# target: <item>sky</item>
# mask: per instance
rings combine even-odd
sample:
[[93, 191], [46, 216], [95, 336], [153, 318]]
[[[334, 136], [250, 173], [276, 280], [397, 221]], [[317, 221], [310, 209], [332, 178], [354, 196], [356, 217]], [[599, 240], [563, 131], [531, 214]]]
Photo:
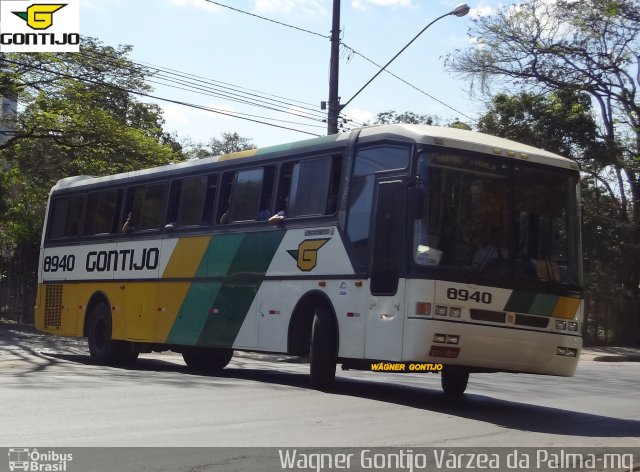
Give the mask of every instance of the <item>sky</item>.
[[[320, 109], [320, 102], [328, 100], [330, 44], [333, 0], [219, 0], [215, 1], [250, 14], [217, 5], [208, 0], [80, 0], [80, 33], [94, 37], [111, 46], [129, 44], [134, 47], [129, 57], [133, 61], [171, 70], [163, 78], [153, 79], [154, 95], [170, 100], [184, 102], [226, 113], [222, 114], [163, 101], [156, 102], [164, 109], [165, 130], [176, 133], [179, 139], [203, 143], [226, 132], [236, 132], [261, 147], [326, 135], [326, 113]], [[412, 86], [384, 72], [360, 93], [342, 112], [353, 120], [349, 125], [375, 121], [376, 114], [389, 110], [437, 115], [447, 122], [457, 118], [469, 123], [485, 109], [481, 97], [470, 93], [469, 81], [445, 71], [444, 59], [456, 49], [470, 46], [468, 30], [475, 15], [485, 14], [498, 5], [498, 0], [467, 1], [472, 11], [465, 17], [447, 16], [431, 26], [387, 68]], [[341, 0], [341, 39], [354, 53], [343, 47], [340, 60], [339, 92], [343, 104], [380, 69], [367, 60], [384, 65], [430, 22], [453, 9], [460, 0]], [[254, 103], [259, 100], [262, 106], [239, 102], [231, 97]], [[227, 116], [240, 113], [248, 120]], [[269, 122], [278, 126], [270, 126], [258, 122]]]

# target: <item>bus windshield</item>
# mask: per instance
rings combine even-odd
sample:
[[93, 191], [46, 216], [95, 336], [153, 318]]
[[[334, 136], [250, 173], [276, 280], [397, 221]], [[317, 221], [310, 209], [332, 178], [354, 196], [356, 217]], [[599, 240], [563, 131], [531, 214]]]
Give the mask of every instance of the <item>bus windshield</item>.
[[479, 155], [448, 150], [440, 152], [427, 151], [419, 155], [417, 168], [421, 184], [425, 190], [423, 203], [414, 207], [419, 209], [412, 219], [413, 226], [412, 265], [415, 271], [437, 270], [443, 275], [515, 280], [526, 284], [551, 283], [573, 286], [581, 285], [580, 241], [577, 203], [578, 174], [546, 166], [541, 166], [519, 161], [483, 157]]

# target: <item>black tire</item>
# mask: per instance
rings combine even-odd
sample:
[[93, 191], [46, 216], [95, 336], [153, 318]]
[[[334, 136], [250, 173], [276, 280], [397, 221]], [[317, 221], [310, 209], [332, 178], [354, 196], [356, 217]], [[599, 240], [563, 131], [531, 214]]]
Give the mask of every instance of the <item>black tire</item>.
[[325, 391], [331, 388], [335, 382], [337, 343], [336, 331], [333, 319], [325, 306], [318, 306], [315, 312], [312, 327], [310, 350], [310, 383], [312, 388]]
[[445, 367], [441, 374], [441, 384], [443, 392], [448, 396], [453, 397], [460, 397], [465, 393], [469, 378], [469, 372], [462, 369], [450, 368], [448, 369]]
[[96, 305], [91, 312], [88, 327], [88, 342], [90, 354], [93, 361], [99, 365], [130, 365], [135, 363], [139, 353], [134, 343], [112, 339], [112, 320], [109, 306], [103, 302]]
[[233, 356], [234, 351], [230, 348], [193, 348], [182, 351], [182, 355], [187, 366], [191, 369], [199, 371], [214, 372], [220, 371], [228, 365]]

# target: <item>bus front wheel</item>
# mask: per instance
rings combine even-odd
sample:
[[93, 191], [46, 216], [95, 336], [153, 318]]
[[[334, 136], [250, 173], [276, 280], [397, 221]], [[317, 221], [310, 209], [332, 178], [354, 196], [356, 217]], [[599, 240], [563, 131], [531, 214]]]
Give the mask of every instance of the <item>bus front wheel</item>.
[[465, 370], [452, 368], [447, 369], [446, 366], [441, 375], [441, 384], [443, 392], [448, 396], [453, 397], [459, 397], [463, 395], [467, 387], [469, 376], [469, 372]]
[[112, 339], [112, 319], [109, 307], [106, 303], [102, 302], [95, 306], [91, 312], [88, 329], [88, 342], [90, 354], [92, 359], [96, 364], [103, 365], [126, 365], [133, 364], [138, 356], [138, 352], [134, 344], [129, 342]]
[[311, 387], [320, 390], [328, 390], [335, 382], [336, 358], [336, 350], [337, 346], [336, 337], [336, 332], [333, 320], [325, 306], [319, 306], [315, 312], [312, 325], [310, 352], [310, 379]]

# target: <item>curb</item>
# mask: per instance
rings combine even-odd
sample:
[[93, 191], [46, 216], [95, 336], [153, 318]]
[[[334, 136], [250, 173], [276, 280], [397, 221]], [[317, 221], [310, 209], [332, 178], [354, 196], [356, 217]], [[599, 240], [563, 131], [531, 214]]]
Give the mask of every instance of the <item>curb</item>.
[[597, 356], [592, 359], [593, 361], [604, 362], [640, 362], [640, 355], [600, 355], [602, 356]]

